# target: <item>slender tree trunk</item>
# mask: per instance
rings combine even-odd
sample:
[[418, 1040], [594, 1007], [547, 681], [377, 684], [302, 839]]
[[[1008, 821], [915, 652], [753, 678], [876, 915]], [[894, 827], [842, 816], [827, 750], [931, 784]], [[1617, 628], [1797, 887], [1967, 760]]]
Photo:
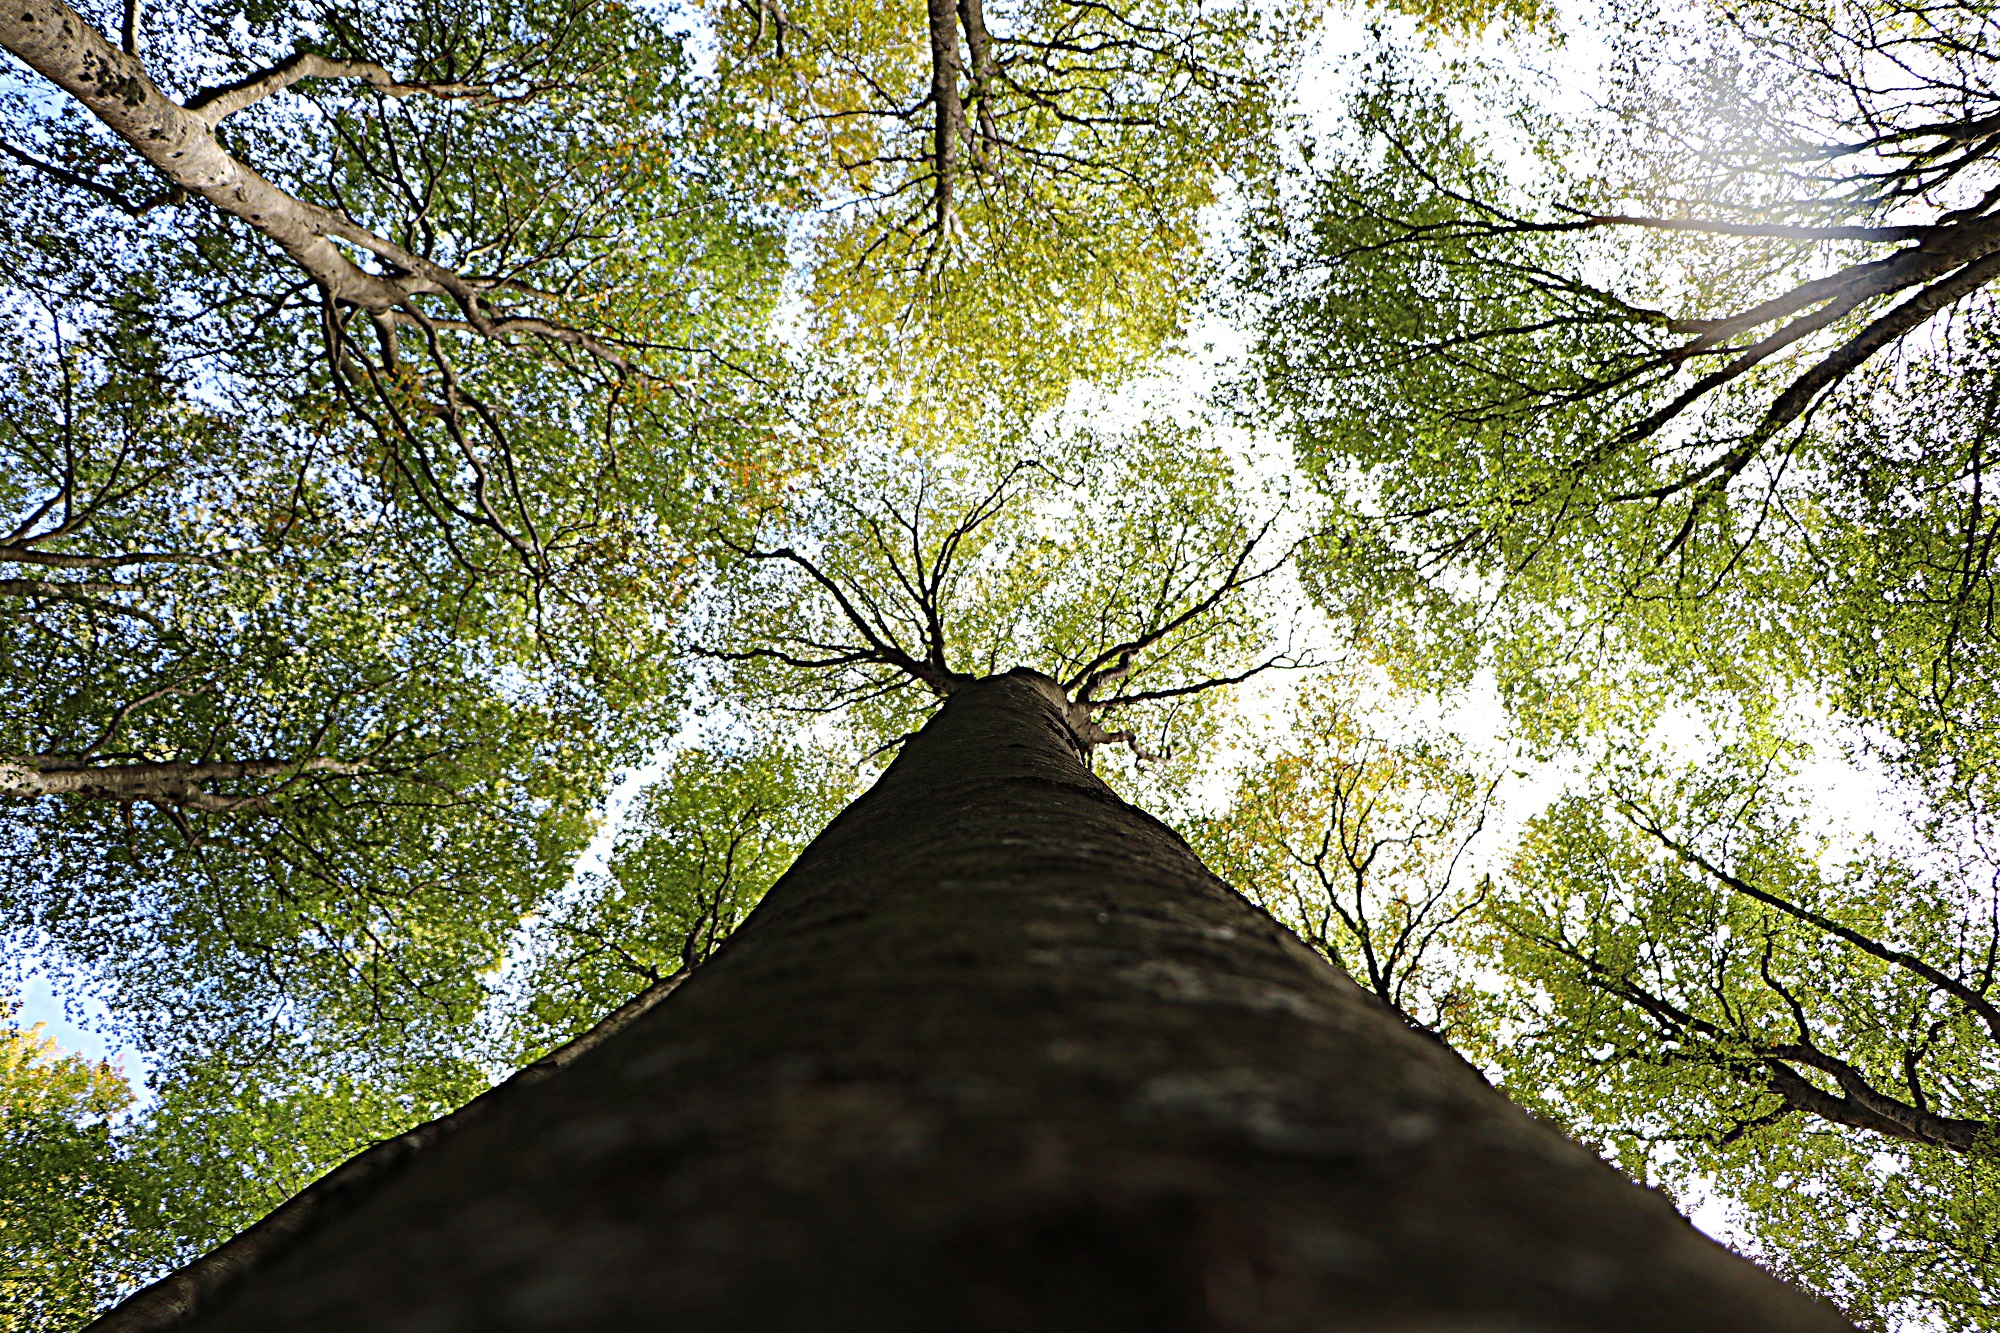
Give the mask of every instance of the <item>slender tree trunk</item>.
[[932, 69], [931, 99], [934, 113], [933, 144], [935, 238], [935, 244], [947, 244], [953, 203], [958, 152], [964, 129], [964, 111], [959, 92], [959, 19], [954, 0], [927, 0]]
[[1053, 685], [1022, 671], [962, 687], [871, 791], [835, 820], [716, 957], [665, 1000], [562, 1070], [444, 1138], [208, 1303], [201, 1330], [723, 1331], [1367, 1330], [1803, 1331], [1847, 1328], [1836, 1315], [1702, 1238], [1665, 1203], [1508, 1104], [1450, 1051], [1412, 1031], [1205, 869], [1172, 831], [1120, 800], [1082, 762]]

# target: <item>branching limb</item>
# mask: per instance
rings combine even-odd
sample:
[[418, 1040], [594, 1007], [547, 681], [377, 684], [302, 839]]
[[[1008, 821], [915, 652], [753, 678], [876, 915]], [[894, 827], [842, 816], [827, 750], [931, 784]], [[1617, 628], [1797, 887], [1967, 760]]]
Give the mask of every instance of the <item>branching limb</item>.
[[961, 66], [959, 50], [959, 18], [954, 0], [927, 0], [932, 79], [929, 97], [933, 112], [933, 201], [936, 244], [945, 241], [952, 219], [958, 148], [963, 136], [964, 112], [959, 89]]
[[[64, 0], [23, 0], [0, 11], [0, 45], [74, 97], [172, 183], [252, 227], [276, 243], [333, 302], [381, 315], [392, 310], [417, 318], [413, 297], [431, 294], [449, 295], [469, 329], [487, 338], [523, 333], [573, 344], [626, 370], [630, 363], [598, 339], [544, 320], [494, 315], [482, 297], [505, 283], [466, 277], [373, 232], [340, 213], [289, 194], [223, 148], [212, 132], [220, 118], [304, 76], [354, 77], [399, 96], [420, 92], [452, 97], [483, 95], [479, 85], [400, 83], [370, 62], [341, 62], [304, 54], [231, 88], [218, 91], [196, 109], [184, 108], [163, 95], [136, 57], [116, 50]], [[392, 271], [381, 276], [363, 269], [334, 243], [337, 238], [371, 253]]]
[[1627, 820], [1682, 860], [1727, 888], [1841, 940], [1867, 954], [1905, 970], [1954, 997], [1983, 1022], [1995, 1041], [2000, 1043], [2000, 1008], [1988, 996], [1906, 951], [1883, 944], [1817, 912], [1772, 893], [1720, 868], [1692, 847], [1665, 831], [1648, 813], [1629, 799], [1620, 798], [1619, 805]]
[[[1776, 994], [1787, 1000], [1806, 1040], [1774, 1043], [1747, 1033], [1735, 1033], [1693, 1013], [1645, 987], [1627, 971], [1615, 971], [1568, 941], [1541, 936], [1535, 942], [1561, 954], [1583, 970], [1582, 981], [1645, 1012], [1679, 1048], [1675, 1062], [1694, 1060], [1725, 1070], [1779, 1097], [1784, 1113], [1803, 1112], [1832, 1123], [1958, 1152], [1990, 1153], [1996, 1150], [1995, 1126], [1988, 1122], [1939, 1115], [1880, 1091], [1855, 1066], [1823, 1051], [1812, 1040], [1792, 997], [1763, 969]], [[1798, 1071], [1803, 1066], [1831, 1076], [1841, 1092], [1824, 1090]], [[1740, 1124], [1727, 1133], [1731, 1140], [1751, 1126]], [[1769, 1114], [1752, 1123], [1765, 1123], [1783, 1116]]]
[[767, 647], [734, 652], [710, 648], [698, 650], [705, 656], [722, 660], [742, 660], [761, 656], [808, 669], [875, 664], [883, 665], [910, 678], [943, 697], [971, 679], [969, 675], [938, 666], [906, 649], [879, 615], [863, 611], [856, 601], [862, 594], [850, 589], [807, 556], [790, 547], [765, 550], [730, 545], [745, 560], [784, 562], [798, 569], [830, 596], [844, 618], [863, 640], [862, 644], [839, 648], [816, 658], [807, 658]]
[[156, 633], [165, 634], [170, 628], [162, 618], [143, 608], [125, 603], [109, 601], [91, 594], [93, 589], [114, 592], [128, 592], [133, 590], [119, 584], [67, 583], [30, 579], [0, 578], [0, 597], [32, 598], [47, 602], [61, 602], [143, 622]]
[[226, 118], [306, 78], [357, 80], [367, 83], [382, 96], [400, 98], [421, 94], [448, 99], [467, 99], [488, 96], [493, 91], [489, 84], [400, 82], [385, 67], [370, 61], [340, 60], [301, 51], [267, 70], [259, 71], [233, 83], [198, 93], [184, 108], [211, 129]]
[[136, 203], [104, 183], [41, 160], [5, 140], [0, 140], [0, 151], [28, 168], [62, 184], [94, 195], [131, 217], [138, 218], [158, 208], [178, 204], [186, 199], [186, 191], [175, 185]]
[[[0, 543], [0, 562], [15, 562], [59, 569], [98, 570], [129, 567], [147, 564], [190, 564], [217, 565], [221, 563], [216, 556], [197, 553], [152, 551], [128, 552], [112, 555], [88, 556], [42, 551], [25, 544]], [[245, 550], [233, 554], [253, 554], [257, 552]]]
[[1079, 704], [1093, 705], [1097, 690], [1126, 678], [1140, 654], [1192, 621], [1213, 611], [1225, 597], [1275, 574], [1291, 558], [1291, 549], [1262, 569], [1248, 570], [1250, 560], [1270, 530], [1272, 519], [1246, 541], [1222, 579], [1201, 599], [1173, 616], [1130, 639], [1099, 652], [1062, 685]]
[[171, 101], [156, 86], [136, 57], [117, 51], [64, 0], [24, 0], [0, 10], [0, 45], [78, 100], [167, 179], [266, 234], [337, 299], [369, 309], [387, 309], [409, 296], [409, 286], [365, 272], [352, 262], [328, 238], [360, 230], [331, 211], [293, 197], [220, 147], [208, 122]]

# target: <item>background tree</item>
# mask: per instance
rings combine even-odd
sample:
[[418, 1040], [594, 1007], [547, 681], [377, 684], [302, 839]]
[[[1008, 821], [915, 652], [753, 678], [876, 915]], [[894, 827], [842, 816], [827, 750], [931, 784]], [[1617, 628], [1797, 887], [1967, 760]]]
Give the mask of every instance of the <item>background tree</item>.
[[1270, 169], [1275, 127], [1300, 51], [1320, 10], [1316, 4], [1135, 0], [1114, 4], [1037, 0], [986, 7], [981, 0], [857, 4], [847, 0], [747, 0], [708, 8], [721, 46], [724, 85], [770, 109], [795, 153], [801, 182], [820, 202], [804, 279], [812, 318], [823, 338], [870, 363], [898, 366], [906, 384], [944, 377], [960, 409], [1010, 400], [1033, 408], [1059, 404], [1072, 378], [1110, 376], [1173, 339], [1198, 290], [1203, 266], [1202, 210], [1234, 189], [1258, 189]]
[[1497, 957], [1507, 978], [1497, 1024], [1472, 1045], [1515, 1096], [1596, 1143], [1636, 1175], [1686, 1189], [1720, 1186], [1745, 1231], [1782, 1271], [1835, 1296], [1852, 1316], [1875, 1328], [1928, 1319], [1950, 1328], [1991, 1328], [1995, 1286], [1993, 1182], [2000, 1145], [1993, 1116], [2000, 1065], [2000, 1008], [1996, 1008], [1996, 874], [1976, 846], [1930, 840], [1928, 854], [1871, 837], [1840, 850], [1808, 832], [1808, 805], [1785, 792], [1785, 758], [1766, 743], [1689, 773], [1614, 771], [1602, 789], [1576, 792], [1533, 820], [1490, 914]]
[[1273, 645], [1268, 589], [1287, 561], [1267, 502], [1240, 482], [1226, 454], [1188, 427], [1155, 420], [1127, 430], [1077, 430], [1023, 443], [1012, 462], [1004, 440], [972, 459], [895, 450], [893, 438], [858, 442], [811, 499], [775, 516], [725, 568], [716, 618], [701, 628], [696, 650], [727, 668], [723, 692], [765, 707], [808, 715], [834, 715], [861, 744], [888, 748], [916, 729], [932, 699], [1024, 657], [1049, 667], [1077, 707], [1080, 733], [1121, 743], [1130, 758], [1181, 756], [1213, 732], [1202, 695], [1297, 660]]
[[[1244, 272], [1263, 325], [1247, 401], [1286, 430], [1331, 513], [1304, 566], [1317, 598], [1417, 677], [1463, 685], [1489, 667], [1518, 724], [1547, 754], [1570, 744], [1603, 778], [1533, 825], [1485, 946], [1507, 981], [1504, 1024], [1474, 1048], [1519, 1095], [1639, 1169], [1688, 1189], [1708, 1177], [1766, 1257], [1868, 1320], [1983, 1328], [1994, 1279], [1981, 1126], [1992, 1122], [1989, 1037], [1939, 977], [1983, 998], [1992, 781], [1987, 454], [1991, 439], [1993, 14], [1983, 5], [1814, 4], [1609, 15], [1603, 101], [1590, 113], [1544, 111], [1529, 82], [1461, 66], [1440, 78], [1383, 40], [1359, 76], [1350, 125], [1319, 142], [1291, 197], [1270, 212]], [[1916, 811], [1914, 843], [1936, 875], [1877, 856], [1820, 864], [1748, 779], [1664, 782], [1648, 759], [1698, 718], [1721, 719], [1720, 773], [1803, 716], [1826, 752], [1874, 753]], [[1810, 914], [1801, 918], [1680, 860], [1681, 851]], [[1675, 841], [1677, 852], [1615, 814], [1620, 792]], [[1841, 930], [1931, 968], [1932, 979], [1855, 944]], [[1953, 1135], [1909, 1129], [1925, 1115], [1955, 1122]]]
[[[62, 1051], [36, 1025], [25, 1029], [9, 1024], [0, 1028], [0, 1319], [9, 1328], [53, 1328], [78, 1323], [115, 1290], [121, 1267], [117, 1244], [130, 1181], [108, 1149], [112, 1121], [132, 1100], [131, 1090], [117, 1070]], [[5, 1016], [11, 1020], [17, 1006], [9, 1004]]]
[[[108, 1150], [133, 1165], [117, 1281], [240, 1227], [358, 1147], [454, 1108], [491, 1081], [476, 1038], [489, 978], [525, 914], [563, 887], [605, 786], [673, 727], [683, 674], [668, 652], [695, 551], [714, 521], [760, 504], [804, 453], [785, 404], [755, 381], [776, 363], [762, 330], [781, 273], [756, 134], [697, 109], [712, 88], [692, 72], [680, 36], [620, 8], [134, 8], [115, 51], [100, 35], [118, 30], [56, 7], [9, 30], [24, 51], [67, 12], [57, 46], [29, 54], [57, 74], [6, 93], [9, 197], [0, 395], [0, 873], [9, 969], [48, 964], [147, 1054], [150, 1105]], [[80, 69], [117, 67], [131, 99], [96, 97]]]
[[[1247, 275], [1266, 305], [1257, 383], [1341, 511], [1320, 569], [1393, 633], [1421, 621], [1426, 661], [1448, 671], [1484, 642], [1522, 704], [1562, 707], [1635, 664], [1696, 661], [1723, 690], [1796, 681], [1889, 730], [1926, 768], [1957, 780], [1985, 762], [1963, 716], [1991, 707], [1966, 674], [1985, 574], [1983, 485], [1996, 193], [1989, 160], [1996, 26], [1986, 5], [1835, 4], [1744, 6], [1651, 19], [1614, 10], [1605, 102], [1595, 119], [1502, 109], [1524, 91], [1495, 80], [1472, 92], [1490, 129], [1470, 127], [1438, 87], [1385, 47], [1363, 79], [1344, 140], [1323, 145], [1294, 208], [1274, 213]], [[1890, 661], [1872, 644], [1876, 624], [1898, 620]]]
[[1476, 983], [1461, 974], [1469, 960], [1455, 949], [1491, 889], [1474, 864], [1476, 846], [1493, 810], [1498, 779], [1477, 776], [1448, 738], [1390, 739], [1371, 734], [1364, 719], [1383, 718], [1388, 708], [1365, 709], [1362, 678], [1358, 673], [1320, 678], [1299, 690], [1283, 730], [1253, 743], [1222, 813], [1190, 822], [1188, 838], [1207, 865], [1262, 906], [1414, 1027], [1455, 1042], [1475, 1000]]

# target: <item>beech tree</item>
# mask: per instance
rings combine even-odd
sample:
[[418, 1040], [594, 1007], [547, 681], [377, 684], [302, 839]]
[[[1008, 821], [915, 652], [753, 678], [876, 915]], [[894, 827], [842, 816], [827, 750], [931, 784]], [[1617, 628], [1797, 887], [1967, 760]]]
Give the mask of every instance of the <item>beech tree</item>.
[[759, 95], [796, 149], [801, 181], [829, 206], [811, 232], [806, 291], [821, 334], [851, 354], [892, 361], [913, 379], [942, 377], [963, 404], [1024, 396], [1039, 405], [1060, 403], [1072, 379], [1104, 377], [1172, 338], [1198, 289], [1203, 267], [1200, 212], [1229, 189], [1257, 191], [1273, 167], [1273, 130], [1297, 59], [1321, 7], [1312, 2], [1147, 0], [1110, 4], [1041, 0], [986, 7], [981, 0], [874, 5], [843, 0], [761, 0], [712, 8], [726, 84]]
[[[9, 325], [0, 488], [6, 507], [4, 798], [8, 806], [7, 927], [25, 946], [76, 968], [165, 1065], [312, 1043], [368, 1051], [353, 1029], [418, 1033], [465, 1022], [486, 998], [478, 979], [522, 914], [565, 879], [604, 777], [665, 729], [675, 701], [664, 633], [683, 588], [692, 518], [719, 496], [753, 505], [785, 443], [728, 396], [737, 375], [712, 376], [775, 297], [775, 229], [748, 214], [757, 189], [706, 161], [637, 155], [698, 98], [673, 36], [625, 11], [270, 10], [238, 25], [226, 10], [133, 7], [118, 50], [99, 27], [62, 5], [12, 14], [0, 39], [53, 82], [9, 91]], [[398, 83], [360, 52], [470, 75]], [[328, 54], [289, 49], [308, 30]], [[603, 69], [633, 67], [614, 90]]]
[[1837, 706], [1888, 729], [1918, 767], [1950, 786], [1985, 770], [1981, 726], [1993, 696], [1977, 671], [1987, 573], [1983, 482], [1989, 418], [1993, 182], [1989, 179], [1995, 20], [1985, 4], [1842, 3], [1738, 6], [1649, 19], [1615, 10], [1602, 114], [1568, 119], [1535, 111], [1518, 84], [1463, 84], [1495, 118], [1510, 115], [1513, 152], [1503, 163], [1498, 132], [1470, 127], [1434, 82], [1386, 46], [1363, 79], [1343, 141], [1325, 143], [1290, 205], [1274, 211], [1246, 270], [1267, 330], [1256, 364], [1261, 403], [1294, 435], [1301, 464], [1323, 477], [1341, 512], [1321, 569], [1389, 634], [1420, 633], [1423, 650], [1400, 655], [1443, 671], [1463, 668], [1489, 642], [1505, 688], [1552, 714], [1635, 668], [1742, 689], [1759, 680], [1828, 688]]
[[[421, 1319], [441, 1327], [618, 1327], [669, 1306], [691, 1327], [777, 1326], [807, 1319], [839, 1326], [1363, 1328], [1393, 1320], [1552, 1319], [1580, 1327], [1841, 1328], [1843, 1321], [1696, 1235], [1670, 1208], [1511, 1108], [1465, 1066], [1212, 876], [1172, 831], [1119, 799], [1087, 766], [1093, 749], [1142, 745], [1126, 711], [1204, 695], [1272, 660], [1256, 638], [1207, 632], [1207, 622], [1245, 624], [1264, 527], [1233, 531], [1196, 456], [1191, 488], [1222, 533], [1190, 529], [1154, 587], [1098, 601], [1102, 586], [1042, 563], [1037, 522], [1002, 541], [1028, 471], [1000, 466], [995, 481], [918, 466], [894, 488], [867, 474], [821, 503], [858, 520], [812, 543], [746, 547], [744, 602], [775, 592], [799, 611], [714, 656], [728, 668], [779, 668], [775, 707], [861, 707], [907, 691], [943, 700], [867, 794], [836, 817], [721, 948], [689, 974], [663, 977], [601, 1025], [456, 1113], [356, 1158], [214, 1251], [126, 1301], [93, 1326], [111, 1330], [379, 1324]], [[1000, 625], [1059, 663], [1068, 683], [1034, 670], [980, 671], [992, 639], [979, 589], [1013, 585], [1028, 619]], [[1142, 497], [1130, 531], [1156, 542], [1160, 513]], [[1130, 482], [1100, 496], [1117, 513]]]
[[[1017, 419], [1061, 395], [1078, 372], [1115, 373], [1174, 330], [1199, 251], [1195, 217], [1225, 167], [1256, 162], [1283, 67], [1252, 16], [1067, 10], [997, 17], [981, 65], [996, 154], [1069, 235], [1121, 238], [1114, 283], [1053, 233], [979, 222], [986, 294], [967, 300], [963, 220], [912, 286], [914, 241], [842, 248], [856, 204], [907, 168], [895, 147], [857, 167], [855, 124], [886, 143], [923, 122], [929, 102], [846, 108], [856, 64], [899, 79], [910, 14], [793, 14], [754, 35], [729, 5], [664, 17], [614, 5], [83, 7], [55, 3], [0, 20], [0, 41], [22, 64], [5, 97], [7, 374], [0, 453], [1, 797], [8, 814], [1, 895], [12, 956], [65, 968], [155, 1060], [162, 1106], [194, 1135], [189, 1151], [227, 1162], [177, 1227], [181, 1247], [225, 1234], [352, 1149], [456, 1105], [490, 1077], [476, 1052], [489, 975], [521, 920], [562, 893], [606, 782], [674, 731], [689, 675], [676, 645], [705, 550], [727, 541], [839, 447], [827, 401], [899, 394], [895, 357], [857, 357], [850, 333], [921, 320], [969, 366], [1023, 355], [990, 400]], [[818, 295], [808, 345], [782, 346], [773, 322], [791, 243]], [[314, 1121], [300, 1151], [256, 1138], [287, 1117]], [[922, 223], [881, 212], [876, 234], [918, 238]], [[690, 48], [714, 38], [722, 57], [711, 69]], [[1067, 285], [1070, 319], [1041, 318]]]
[[[1468, 1318], [1809, 1329], [1839, 1321], [1700, 1241], [1665, 1208], [1505, 1106], [1450, 1054], [1359, 993], [1089, 773], [1092, 751], [1135, 793], [1187, 778], [1225, 687], [1304, 660], [1267, 620], [1292, 540], [1197, 433], [1170, 426], [1048, 436], [1044, 417], [1084, 376], [1110, 380], [1170, 342], [1196, 288], [1205, 205], [1268, 185], [1273, 118], [1306, 13], [1165, 5], [715, 6], [670, 19], [602, 4], [78, 10], [36, 0], [0, 16], [0, 40], [29, 73], [8, 94], [14, 308], [40, 313], [11, 342], [4, 603], [35, 637], [8, 669], [4, 796], [21, 809], [8, 926], [94, 973], [120, 1021], [168, 1059], [155, 1110], [114, 1145], [140, 1185], [117, 1225], [147, 1232], [111, 1281], [240, 1233], [105, 1315], [101, 1329], [294, 1319], [257, 1302], [292, 1299], [345, 1324], [656, 1321], [667, 1294], [698, 1323], [826, 1321], [830, 1292], [861, 1322], [1289, 1327]], [[690, 706], [730, 710], [747, 733], [680, 746], [603, 876], [569, 876], [607, 778], [675, 732]], [[809, 722], [889, 768], [727, 937], [841, 785], [771, 736]], [[385, 1215], [460, 1169], [500, 1194]], [[629, 1121], [620, 1085], [694, 1098]], [[697, 1241], [605, 1220], [631, 1204]], [[438, 1218], [488, 1230], [425, 1250]], [[1370, 983], [1391, 1000], [1407, 949]]]

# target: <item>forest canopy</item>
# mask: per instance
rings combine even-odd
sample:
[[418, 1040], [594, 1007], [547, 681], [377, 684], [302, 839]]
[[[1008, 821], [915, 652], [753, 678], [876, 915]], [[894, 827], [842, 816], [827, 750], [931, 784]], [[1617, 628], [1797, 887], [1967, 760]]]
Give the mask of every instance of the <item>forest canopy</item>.
[[1872, 1328], [2000, 1329], [2000, 644], [1985, 473], [2000, 420], [2000, 17], [1988, 3], [1405, 4], [1354, 11], [1297, 0], [847, 4], [846, 0], [24, 3], [1, 15], [0, 451], [0, 995], [46, 988], [68, 1005], [67, 1050], [10, 1006], [0, 1021], [0, 1326], [64, 1329], [236, 1232], [354, 1153], [438, 1117], [705, 964], [810, 840], [964, 683], [1026, 665], [1048, 677], [1099, 772], [1377, 1000], [1742, 1249]]

